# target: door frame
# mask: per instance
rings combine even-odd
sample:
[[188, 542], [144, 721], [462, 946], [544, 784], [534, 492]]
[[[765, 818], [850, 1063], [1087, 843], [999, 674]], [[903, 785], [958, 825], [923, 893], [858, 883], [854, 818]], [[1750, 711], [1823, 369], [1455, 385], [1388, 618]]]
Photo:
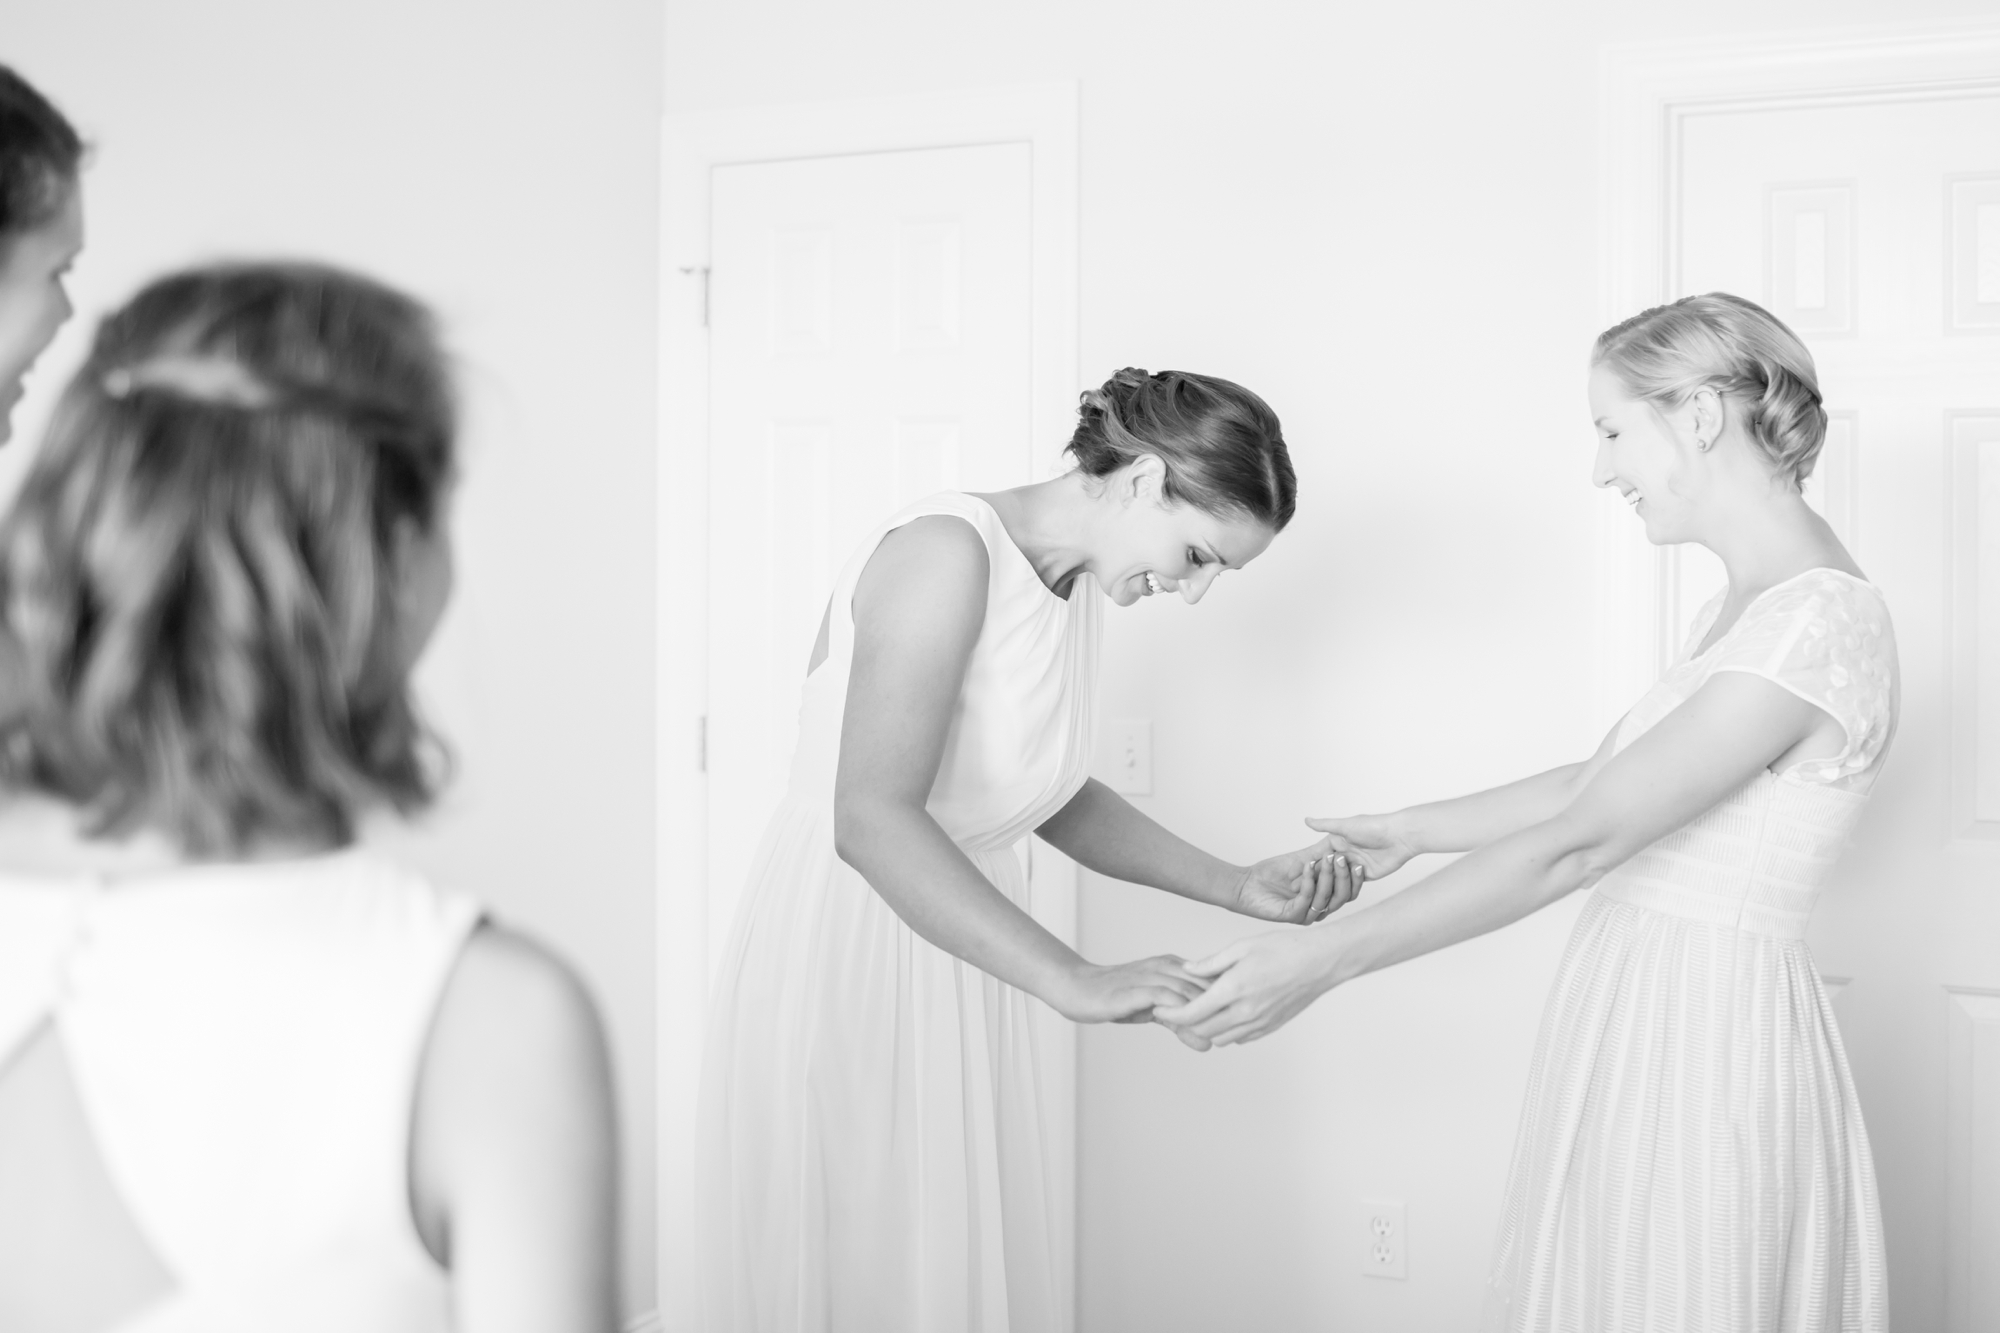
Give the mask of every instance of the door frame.
[[[717, 167], [818, 157], [1027, 142], [1032, 154], [1031, 428], [1038, 442], [1067, 439], [1076, 410], [1078, 383], [1078, 86], [1072, 81], [849, 100], [700, 110], [666, 115], [662, 135], [657, 514], [655, 757], [656, 1076], [658, 1287], [662, 1328], [675, 1331], [692, 1326], [697, 1222], [693, 1212], [695, 1119], [708, 979], [705, 746], [708, 546], [707, 479], [709, 364], [706, 313], [712, 173]], [[1074, 939], [1074, 871], [1065, 864], [1038, 856], [1034, 881], [1038, 917]], [[1051, 1162], [1061, 1178], [1074, 1182], [1074, 1076], [1063, 1096], [1072, 1113], [1052, 1129]], [[1070, 1229], [1061, 1252], [1073, 1255], [1073, 1225]]]
[[[1693, 116], [1717, 112], [1918, 100], [2000, 91], [2000, 21], [1976, 20], [1948, 23], [1871, 25], [1713, 42], [1606, 46], [1599, 66], [1599, 323], [1603, 327], [1679, 294], [1676, 267], [1679, 172], [1686, 123]], [[1601, 506], [1593, 540], [1596, 579], [1595, 707], [1606, 724], [1651, 685], [1678, 647], [1684, 626], [1672, 623], [1678, 601], [1679, 561], [1675, 548], [1653, 548], [1638, 534], [1622, 504]]]
[[[1608, 47], [1600, 62], [1600, 323], [1605, 326], [1678, 294], [1676, 225], [1684, 127], [1702, 113], [1942, 99], [2000, 92], [2000, 21], [1978, 20], [1945, 24], [1881, 25], [1715, 43]], [[2000, 1204], [1976, 1197], [1968, 1166], [2000, 1142], [1975, 1135], [1980, 1112], [2000, 1085], [2000, 995], [1949, 987], [1946, 1109], [1950, 1138], [1945, 1185], [1945, 1306], [1950, 1333], [1971, 1333], [1976, 1321], [1972, 1235], [2000, 1234]], [[1607, 721], [1650, 686], [1678, 644], [1679, 562], [1674, 548], [1651, 548], [1620, 506], [1606, 506], [1597, 527], [1597, 705]], [[1937, 512], [1948, 533], [1957, 520], [1949, 465]], [[1965, 652], [1951, 645], [1954, 675], [1963, 677]], [[1969, 682], [1954, 678], [1951, 691], [1963, 691]]]

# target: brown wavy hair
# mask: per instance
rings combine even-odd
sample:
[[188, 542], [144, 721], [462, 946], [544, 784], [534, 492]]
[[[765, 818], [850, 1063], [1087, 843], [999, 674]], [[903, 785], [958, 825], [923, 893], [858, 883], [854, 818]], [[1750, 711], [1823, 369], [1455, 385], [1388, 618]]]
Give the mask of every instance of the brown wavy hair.
[[455, 413], [449, 373], [430, 314], [417, 301], [361, 276], [314, 264], [240, 264], [184, 271], [154, 282], [101, 324], [88, 360], [61, 397], [47, 439], [0, 531], [0, 613], [24, 654], [29, 704], [7, 738], [12, 779], [91, 810], [99, 834], [156, 826], [194, 855], [230, 855], [265, 837], [338, 845], [351, 841], [359, 813], [380, 804], [411, 812], [433, 796], [437, 754], [411, 703], [398, 614], [402, 529], [435, 533], [455, 465]]

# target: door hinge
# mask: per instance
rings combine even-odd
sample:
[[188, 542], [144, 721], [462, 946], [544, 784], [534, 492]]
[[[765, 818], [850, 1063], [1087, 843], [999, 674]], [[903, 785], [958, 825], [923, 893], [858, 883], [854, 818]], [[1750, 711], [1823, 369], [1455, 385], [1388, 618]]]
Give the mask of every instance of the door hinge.
[[697, 277], [701, 285], [700, 304], [700, 326], [705, 329], [710, 324], [710, 266], [706, 265], [681, 266], [678, 271], [684, 275]]
[[702, 715], [698, 720], [697, 739], [697, 761], [699, 773], [706, 774], [708, 767], [708, 719], [706, 715]]

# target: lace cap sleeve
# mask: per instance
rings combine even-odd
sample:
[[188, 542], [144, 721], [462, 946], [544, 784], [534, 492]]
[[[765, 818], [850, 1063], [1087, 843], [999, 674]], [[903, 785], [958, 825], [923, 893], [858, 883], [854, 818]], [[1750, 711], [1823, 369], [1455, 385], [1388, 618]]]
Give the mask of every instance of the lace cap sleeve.
[[1838, 754], [1798, 765], [1793, 771], [1818, 781], [1834, 782], [1870, 769], [1887, 744], [1894, 728], [1898, 689], [1895, 644], [1886, 606], [1877, 589], [1834, 571], [1816, 571], [1776, 590], [1752, 608], [1718, 653], [1712, 671], [1742, 671], [1763, 677], [1829, 713], [1845, 730], [1848, 742]]

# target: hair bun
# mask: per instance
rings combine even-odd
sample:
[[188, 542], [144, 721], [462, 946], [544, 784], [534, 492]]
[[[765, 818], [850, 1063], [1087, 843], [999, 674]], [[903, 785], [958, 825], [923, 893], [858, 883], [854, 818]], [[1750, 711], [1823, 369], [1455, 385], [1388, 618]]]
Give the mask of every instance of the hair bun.
[[1812, 357], [1798, 335], [1763, 308], [1743, 298], [1721, 292], [1686, 297], [1629, 318], [1600, 335], [1593, 350], [1592, 364], [1609, 366], [1634, 396], [1665, 407], [1678, 407], [1699, 389], [1710, 388], [1741, 403], [1747, 435], [1775, 473], [1796, 485], [1810, 474], [1825, 438], [1826, 420]]
[[1745, 422], [1778, 469], [1789, 473], [1801, 483], [1811, 474], [1826, 435], [1827, 419], [1817, 385], [1795, 374], [1782, 364], [1772, 362], [1765, 366], [1765, 386], [1761, 397], [1751, 404]]
[[1296, 482], [1277, 417], [1258, 396], [1224, 379], [1176, 371], [1153, 372], [1126, 366], [1098, 387], [1080, 394], [1079, 423], [1067, 448], [1086, 477], [1103, 477], [1145, 455], [1157, 456], [1165, 465], [1164, 495], [1170, 500], [1189, 502], [1212, 513], [1244, 512], [1276, 530], [1288, 523], [1295, 509]]
[[1087, 418], [1093, 413], [1101, 415], [1107, 413], [1118, 414], [1120, 405], [1129, 403], [1134, 394], [1150, 384], [1153, 377], [1144, 369], [1128, 367], [1118, 371], [1096, 389], [1087, 390], [1080, 395], [1080, 413]]

